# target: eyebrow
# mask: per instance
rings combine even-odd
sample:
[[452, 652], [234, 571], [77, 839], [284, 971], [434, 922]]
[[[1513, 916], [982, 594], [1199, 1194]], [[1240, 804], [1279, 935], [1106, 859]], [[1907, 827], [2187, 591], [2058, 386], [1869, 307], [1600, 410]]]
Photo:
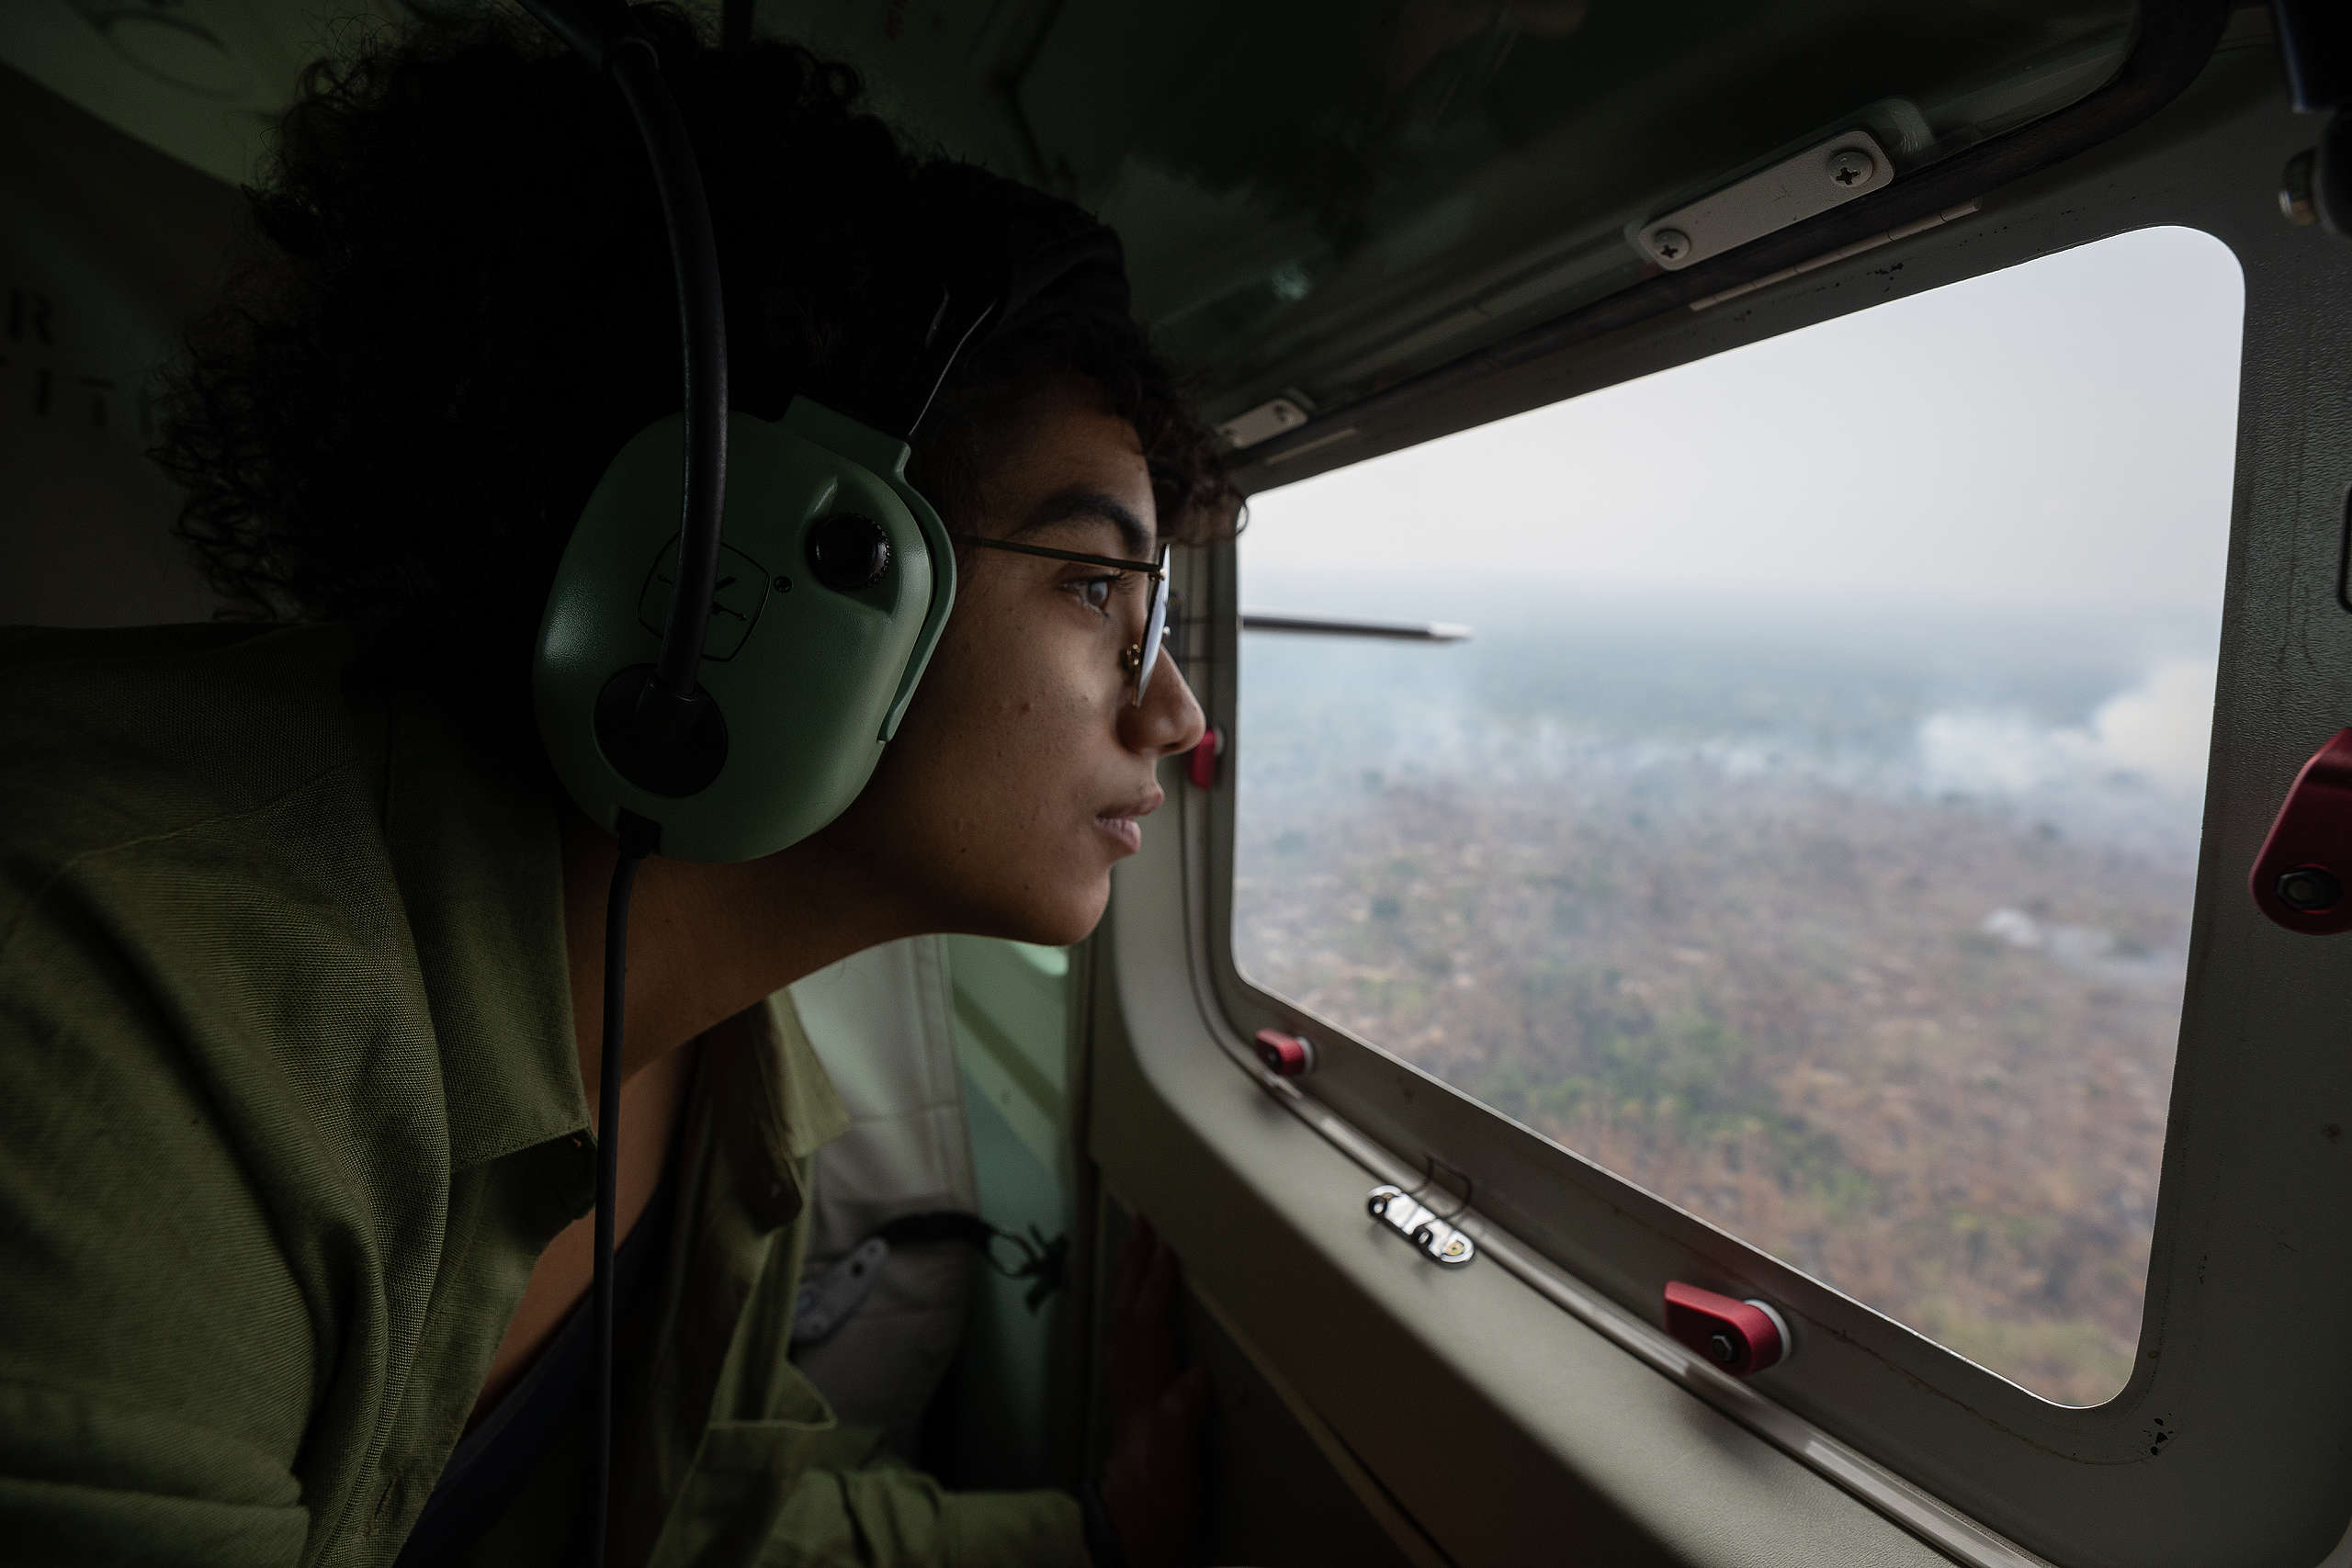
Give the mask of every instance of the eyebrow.
[[1148, 558], [1155, 552], [1156, 532], [1117, 499], [1098, 491], [1076, 489], [1059, 492], [1045, 501], [1007, 538], [1015, 538], [1059, 524], [1088, 520], [1110, 524], [1117, 530], [1123, 549], [1132, 558]]

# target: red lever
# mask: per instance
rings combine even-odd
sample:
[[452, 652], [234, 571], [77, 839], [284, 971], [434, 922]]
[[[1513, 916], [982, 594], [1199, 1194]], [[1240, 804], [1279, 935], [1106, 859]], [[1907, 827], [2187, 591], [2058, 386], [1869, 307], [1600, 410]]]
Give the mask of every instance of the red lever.
[[2290, 931], [2321, 936], [2352, 930], [2352, 728], [2341, 729], [2302, 766], [2279, 809], [2253, 869], [2249, 886], [2256, 904], [2270, 919]]
[[1299, 1077], [1312, 1071], [1316, 1064], [1315, 1047], [1307, 1038], [1289, 1034], [1272, 1028], [1258, 1031], [1255, 1039], [1258, 1055], [1268, 1070], [1280, 1077]]
[[1786, 1324], [1777, 1310], [1762, 1301], [1736, 1299], [1679, 1281], [1668, 1281], [1664, 1291], [1666, 1328], [1673, 1337], [1734, 1376], [1747, 1377], [1785, 1359], [1792, 1343]]
[[1188, 755], [1187, 771], [1189, 781], [1196, 787], [1205, 790], [1214, 788], [1216, 781], [1216, 761], [1224, 747], [1224, 739], [1221, 730], [1210, 727]]

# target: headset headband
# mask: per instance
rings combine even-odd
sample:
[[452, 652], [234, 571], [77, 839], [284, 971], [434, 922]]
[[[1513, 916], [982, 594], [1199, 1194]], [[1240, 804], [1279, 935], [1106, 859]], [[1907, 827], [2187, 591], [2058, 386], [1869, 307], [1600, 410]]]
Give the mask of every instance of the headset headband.
[[536, 17], [611, 80], [623, 96], [646, 147], [660, 197], [676, 280], [684, 369], [684, 457], [678, 561], [659, 654], [628, 722], [632, 748], [656, 753], [684, 743], [712, 716], [697, 682], [718, 573], [727, 457], [728, 383], [727, 338], [720, 269], [707, 196], [692, 142], [650, 43], [619, 0], [520, 0]]

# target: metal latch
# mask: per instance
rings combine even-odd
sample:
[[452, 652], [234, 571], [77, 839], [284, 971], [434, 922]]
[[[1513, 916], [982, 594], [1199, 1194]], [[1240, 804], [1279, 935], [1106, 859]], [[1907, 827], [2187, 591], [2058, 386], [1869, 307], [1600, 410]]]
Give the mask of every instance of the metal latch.
[[2303, 764], [2278, 810], [2250, 875], [2250, 892], [2262, 913], [2285, 929], [2311, 935], [2327, 935], [2352, 930], [2352, 900], [2346, 897], [2347, 885], [2352, 885], [2352, 728], [2339, 731]]
[[1452, 1268], [1465, 1265], [1475, 1257], [1475, 1246], [1470, 1237], [1453, 1223], [1467, 1209], [1469, 1179], [1463, 1177], [1465, 1192], [1460, 1202], [1442, 1213], [1431, 1209], [1421, 1197], [1436, 1184], [1435, 1171], [1440, 1162], [1430, 1160], [1430, 1176], [1409, 1191], [1389, 1183], [1375, 1187], [1367, 1197], [1367, 1212], [1396, 1231], [1439, 1265]]
[[1303, 1035], [1295, 1035], [1270, 1027], [1258, 1030], [1254, 1041], [1257, 1055], [1269, 1073], [1281, 1077], [1301, 1077], [1313, 1071], [1317, 1064], [1317, 1054], [1312, 1040]]
[[1186, 774], [1193, 787], [1204, 790], [1213, 789], [1217, 782], [1217, 761], [1225, 748], [1225, 736], [1221, 729], [1210, 726], [1187, 757]]
[[1668, 1281], [1664, 1288], [1664, 1322], [1669, 1335], [1732, 1375], [1745, 1378], [1782, 1362], [1794, 1348], [1789, 1324], [1776, 1307], [1758, 1298], [1737, 1299], [1679, 1281]]

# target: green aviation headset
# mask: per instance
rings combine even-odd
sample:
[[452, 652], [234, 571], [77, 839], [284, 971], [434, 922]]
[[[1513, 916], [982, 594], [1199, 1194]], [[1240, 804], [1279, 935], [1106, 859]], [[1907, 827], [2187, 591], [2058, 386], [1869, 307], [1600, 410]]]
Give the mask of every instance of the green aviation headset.
[[[724, 540], [713, 563], [692, 559], [694, 536], [676, 523], [678, 476], [691, 445], [691, 414], [661, 420], [627, 444], [596, 486], [560, 561], [542, 625], [533, 679], [540, 733], [559, 776], [588, 816], [616, 829], [630, 817], [659, 826], [659, 852], [679, 859], [733, 862], [758, 858], [794, 844], [841, 814], [863, 789], [899, 724], [936, 644], [955, 594], [955, 563], [941, 519], [903, 477], [909, 446], [801, 397], [774, 423], [738, 412], [728, 415]], [[681, 637], [681, 588], [706, 570], [697, 682], [683, 695], [662, 684], [663, 656]]]
[[757, 859], [799, 841], [842, 813], [863, 789], [904, 715], [948, 617], [956, 584], [951, 542], [940, 517], [905, 478], [910, 438], [959, 355], [993, 314], [999, 323], [1060, 276], [1118, 256], [1108, 230], [1041, 231], [1039, 254], [977, 311], [943, 297], [909, 378], [899, 434], [876, 429], [802, 396], [775, 423], [728, 410], [725, 321], [715, 238], [693, 146], [649, 40], [622, 0], [520, 0], [526, 9], [618, 87], [651, 160], [676, 273], [685, 372], [684, 412], [653, 423], [624, 446], [595, 487], [561, 558], [545, 609], [532, 677], [538, 729], [560, 781], [581, 808], [621, 840], [606, 908], [594, 1290], [597, 1433], [588, 1534], [592, 1562], [602, 1564], [610, 1495], [614, 1217], [628, 899], [638, 866], [649, 853], [712, 863]]
[[953, 551], [941, 519], [904, 477], [912, 431], [985, 310], [938, 352], [951, 304], [943, 299], [910, 386], [914, 395], [902, 436], [884, 433], [800, 397], [776, 423], [728, 410], [726, 334], [716, 243], [693, 149], [648, 41], [617, 0], [525, 0], [525, 4], [619, 86], [650, 154], [676, 267], [686, 376], [684, 412], [648, 426], [622, 448], [595, 487], [563, 555], [547, 604], [533, 672], [538, 730], [559, 777], [585, 813], [632, 845], [683, 860], [753, 860], [794, 844], [840, 814], [863, 788], [904, 713], [945, 623], [956, 590]]

